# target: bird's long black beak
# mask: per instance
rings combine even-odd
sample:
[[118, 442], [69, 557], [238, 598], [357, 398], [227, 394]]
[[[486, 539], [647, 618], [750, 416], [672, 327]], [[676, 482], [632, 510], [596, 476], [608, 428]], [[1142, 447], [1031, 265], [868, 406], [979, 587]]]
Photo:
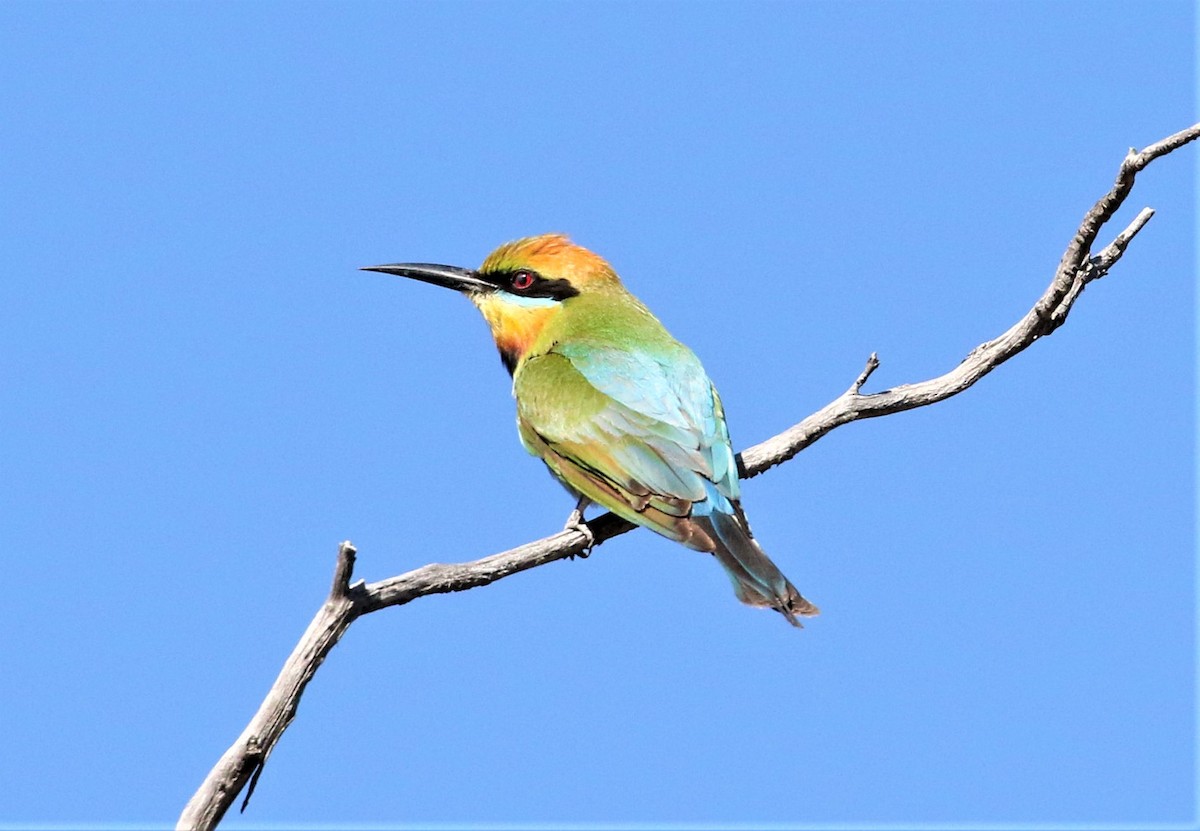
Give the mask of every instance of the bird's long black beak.
[[366, 267], [359, 269], [401, 276], [448, 288], [465, 293], [491, 291], [495, 289], [494, 285], [481, 279], [476, 271], [454, 266], [424, 263], [401, 263]]

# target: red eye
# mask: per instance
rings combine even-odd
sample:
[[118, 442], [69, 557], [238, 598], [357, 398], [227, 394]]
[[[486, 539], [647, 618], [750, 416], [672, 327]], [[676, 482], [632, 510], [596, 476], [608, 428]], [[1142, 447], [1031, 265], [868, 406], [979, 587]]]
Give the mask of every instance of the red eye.
[[531, 287], [534, 282], [534, 277], [529, 271], [518, 271], [513, 276], [511, 280], [512, 287], [517, 290], [525, 290]]

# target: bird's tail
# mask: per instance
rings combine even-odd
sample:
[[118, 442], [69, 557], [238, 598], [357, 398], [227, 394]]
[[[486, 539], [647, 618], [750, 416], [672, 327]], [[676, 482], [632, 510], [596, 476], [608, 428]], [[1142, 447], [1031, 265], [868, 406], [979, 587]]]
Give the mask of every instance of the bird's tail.
[[732, 513], [714, 511], [706, 516], [694, 516], [693, 520], [705, 530], [715, 543], [714, 555], [729, 574], [739, 600], [749, 605], [772, 608], [781, 613], [792, 625], [803, 628], [797, 616], [813, 616], [819, 613], [819, 608], [803, 597], [765, 553], [753, 537], [740, 506], [736, 502], [730, 504]]

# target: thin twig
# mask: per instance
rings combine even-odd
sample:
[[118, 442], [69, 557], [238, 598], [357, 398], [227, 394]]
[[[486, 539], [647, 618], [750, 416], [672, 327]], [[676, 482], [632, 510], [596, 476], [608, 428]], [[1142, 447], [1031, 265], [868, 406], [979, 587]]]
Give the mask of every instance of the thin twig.
[[352, 576], [358, 549], [348, 540], [340, 544], [337, 559], [337, 563], [330, 593], [331, 598], [338, 599], [348, 597], [350, 588], [349, 583]]
[[[293, 718], [305, 686], [350, 624], [363, 614], [406, 603], [426, 595], [468, 590], [556, 560], [572, 556], [632, 529], [634, 525], [609, 513], [586, 523], [594, 539], [577, 530], [568, 530], [473, 562], [429, 565], [376, 583], [350, 585], [356, 550], [349, 542], [342, 543], [329, 596], [295, 648], [250, 724], [217, 763], [182, 813], [177, 829], [214, 829], [242, 788], [248, 785], [247, 802], [273, 748]], [[1099, 254], [1089, 255], [1098, 232], [1124, 201], [1138, 172], [1149, 163], [1200, 136], [1199, 123], [1138, 152], [1131, 150], [1122, 163], [1114, 187], [1089, 210], [1062, 258], [1049, 288], [1022, 319], [1000, 336], [977, 347], [958, 366], [938, 378], [866, 395], [860, 391], [880, 363], [874, 352], [853, 384], [830, 404], [779, 435], [744, 451], [738, 458], [740, 475], [747, 479], [788, 460], [832, 430], [851, 421], [885, 415], [935, 403], [963, 391], [992, 370], [1062, 324], [1084, 286], [1105, 274], [1121, 257], [1130, 240], [1144, 227], [1154, 212], [1147, 208]]]
[[862, 388], [867, 381], [880, 364], [877, 353], [872, 352], [867, 361], [865, 368], [848, 390], [848, 394], [855, 395], [860, 394]]

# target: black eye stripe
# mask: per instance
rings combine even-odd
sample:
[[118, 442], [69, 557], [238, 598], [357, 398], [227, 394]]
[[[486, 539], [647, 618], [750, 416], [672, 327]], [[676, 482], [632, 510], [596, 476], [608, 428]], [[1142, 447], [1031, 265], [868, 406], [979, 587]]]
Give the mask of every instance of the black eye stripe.
[[[480, 278], [494, 285], [499, 289], [526, 297], [542, 297], [561, 301], [579, 294], [578, 290], [565, 279], [548, 279], [529, 269], [514, 269], [510, 270], [481, 273]], [[533, 279], [528, 288], [518, 290], [514, 286], [514, 280], [520, 274], [529, 274]]]

